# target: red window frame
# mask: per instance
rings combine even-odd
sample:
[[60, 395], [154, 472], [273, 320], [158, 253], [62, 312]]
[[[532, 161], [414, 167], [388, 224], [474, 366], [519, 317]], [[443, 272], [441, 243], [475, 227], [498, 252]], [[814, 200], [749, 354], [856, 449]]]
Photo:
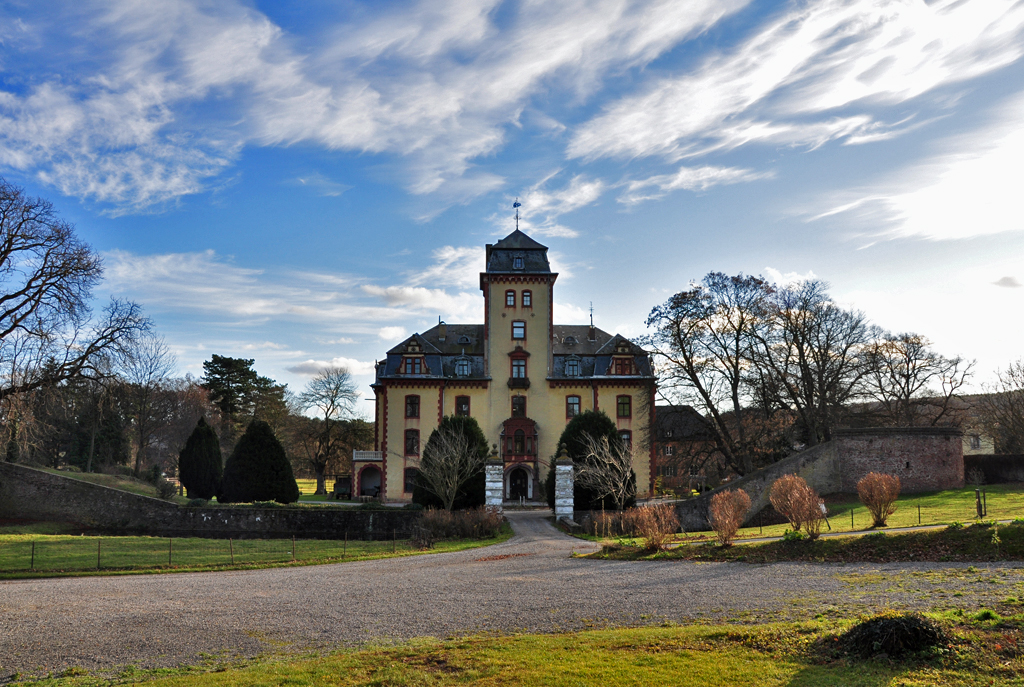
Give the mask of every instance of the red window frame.
[[405, 455], [410, 456], [420, 456], [420, 432], [416, 429], [407, 429], [405, 432]]
[[532, 290], [523, 290], [521, 298], [523, 307], [532, 307]]
[[404, 374], [422, 374], [425, 367], [423, 357], [408, 357], [404, 358]]
[[[456, 396], [455, 403], [455, 416], [470, 416], [470, 396]], [[465, 412], [461, 412], [463, 405], [465, 409]]]
[[566, 397], [566, 418], [571, 419], [581, 413], [581, 397], [577, 395], [570, 395]]
[[616, 397], [617, 418], [631, 418], [631, 405], [632, 397], [628, 395], [620, 395]]
[[405, 398], [405, 417], [409, 419], [420, 418], [420, 395], [407, 395]]
[[[523, 379], [527, 378], [527, 362], [525, 358], [513, 358], [510, 362], [510, 376], [514, 379]], [[521, 374], [517, 374], [517, 370], [522, 372]]]
[[505, 307], [516, 307], [516, 292], [513, 290], [507, 290], [505, 293]]
[[634, 374], [634, 367], [632, 359], [628, 358], [614, 358], [614, 370], [613, 374], [618, 375], [630, 375]]

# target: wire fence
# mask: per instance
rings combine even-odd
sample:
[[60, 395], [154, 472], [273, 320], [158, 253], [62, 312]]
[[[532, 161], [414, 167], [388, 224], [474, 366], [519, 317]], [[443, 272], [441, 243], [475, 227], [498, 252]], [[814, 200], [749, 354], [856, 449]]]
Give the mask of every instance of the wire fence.
[[186, 568], [232, 566], [292, 562], [341, 560], [417, 551], [408, 540], [366, 541], [285, 539], [225, 539], [126, 537], [61, 537], [0, 542], [0, 572], [38, 571], [43, 572], [102, 570], [136, 570], [162, 568]]

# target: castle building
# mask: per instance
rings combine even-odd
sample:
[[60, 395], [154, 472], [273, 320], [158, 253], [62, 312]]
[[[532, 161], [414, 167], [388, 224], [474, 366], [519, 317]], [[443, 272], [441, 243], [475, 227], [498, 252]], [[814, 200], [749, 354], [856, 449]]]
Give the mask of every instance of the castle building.
[[568, 421], [582, 411], [601, 409], [615, 422], [623, 439], [644, 450], [634, 466], [640, 495], [651, 492], [655, 451], [651, 439], [655, 384], [650, 358], [643, 349], [618, 334], [611, 335], [591, 325], [555, 325], [553, 318], [554, 286], [558, 275], [551, 271], [546, 248], [518, 229], [494, 245], [486, 245], [486, 271], [480, 274], [484, 314], [484, 324], [440, 324], [421, 334], [414, 334], [387, 352], [386, 358], [376, 364], [375, 397], [375, 451], [357, 452], [352, 463], [355, 494], [383, 497], [386, 501], [409, 501], [423, 446], [444, 415], [466, 415], [474, 417], [504, 463], [504, 498], [511, 501], [544, 499], [539, 487], [557, 450], [557, 442]]

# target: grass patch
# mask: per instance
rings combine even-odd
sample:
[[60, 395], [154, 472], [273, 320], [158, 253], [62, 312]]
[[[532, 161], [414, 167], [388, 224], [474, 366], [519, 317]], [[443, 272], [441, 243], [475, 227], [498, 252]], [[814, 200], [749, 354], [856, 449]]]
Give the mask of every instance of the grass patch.
[[[160, 498], [157, 488], [149, 482], [135, 477], [97, 473], [86, 473], [57, 470], [50, 468], [37, 468], [36, 469], [66, 478], [77, 480], [154, 498]], [[176, 496], [168, 501], [179, 504], [187, 504], [188, 498]]]
[[[926, 493], [901, 495], [897, 503], [897, 510], [887, 521], [887, 527], [909, 527], [918, 525], [918, 507], [920, 507], [920, 525], [950, 524], [956, 522], [972, 522], [977, 518], [974, 487], [967, 488]], [[855, 495], [841, 495], [827, 496], [828, 518], [833, 532], [863, 531], [870, 528], [872, 523], [871, 515]], [[998, 520], [1024, 517], [1024, 485], [1020, 484], [985, 485], [987, 508], [987, 519]], [[738, 538], [753, 538], [761, 536], [781, 536], [789, 526], [784, 524], [758, 526], [756, 515], [752, 522], [738, 531]], [[715, 537], [712, 532], [699, 533], [711, 538]]]
[[[861, 536], [787, 542], [779, 541], [722, 548], [710, 543], [683, 544], [675, 549], [655, 554], [645, 553], [640, 547], [621, 544], [607, 545], [589, 557], [620, 560], [671, 559], [706, 561], [735, 561], [753, 563], [771, 563], [784, 561], [831, 562], [886, 562], [919, 561], [945, 562], [956, 561], [1024, 561], [1024, 524], [993, 526], [985, 524], [976, 524], [963, 528], [893, 534], [878, 533]], [[998, 544], [994, 543], [994, 532], [998, 532]]]
[[498, 537], [486, 539], [464, 539], [440, 541], [427, 551], [413, 547], [408, 540], [388, 541], [296, 540], [294, 544], [291, 539], [247, 539], [233, 540], [193, 538], [78, 536], [33, 534], [0, 534], [0, 579], [177, 572], [250, 569], [345, 562], [465, 550], [503, 542], [513, 535], [507, 522]]
[[326, 685], [642, 685], [661, 684], [701, 686], [815, 686], [878, 687], [882, 685], [1023, 685], [1018, 649], [1021, 635], [1017, 623], [995, 628], [955, 621], [944, 621], [950, 643], [896, 662], [885, 658], [862, 659], [843, 653], [838, 639], [849, 623], [831, 624], [823, 622], [779, 623], [757, 626], [680, 626], [603, 630], [551, 635], [480, 636], [446, 641], [423, 639], [392, 647], [337, 652], [329, 655], [262, 659], [243, 664], [212, 661], [204, 666], [173, 670], [143, 671], [132, 669], [112, 678], [73, 674], [29, 683], [80, 687], [145, 682], [156, 687], [199, 686]]

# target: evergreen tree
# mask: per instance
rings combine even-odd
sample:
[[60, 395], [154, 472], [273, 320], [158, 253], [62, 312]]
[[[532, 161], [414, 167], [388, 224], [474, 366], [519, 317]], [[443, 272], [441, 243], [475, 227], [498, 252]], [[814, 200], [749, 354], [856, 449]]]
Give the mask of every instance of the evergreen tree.
[[[621, 447], [621, 439], [614, 421], [602, 411], [597, 411], [585, 411], [575, 416], [566, 426], [558, 442], [559, 447], [565, 445], [569, 456], [575, 465], [586, 459], [587, 452], [583, 437], [588, 435], [598, 440], [605, 436], [612, 447]], [[600, 497], [578, 484], [574, 484], [574, 501], [576, 509], [600, 509], [602, 505]], [[555, 480], [554, 457], [552, 457], [545, 486], [549, 505], [553, 510], [555, 499]], [[614, 508], [613, 502], [606, 498], [605, 508]], [[635, 505], [635, 497], [625, 504], [628, 507]]]
[[218, 438], [214, 430], [206, 422], [201, 416], [196, 426], [179, 455], [179, 479], [188, 492], [190, 498], [212, 499], [219, 491], [222, 474], [222, 456]]
[[[443, 418], [438, 428], [432, 432], [422, 452], [420, 471], [433, 469], [431, 463], [443, 433], [447, 432], [461, 434], [467, 439], [479, 468], [473, 470], [459, 489], [452, 505], [452, 510], [462, 510], [483, 506], [486, 502], [486, 476], [485, 471], [486, 459], [489, 452], [487, 440], [475, 418], [467, 416], [457, 416], [451, 415]], [[413, 502], [427, 507], [444, 508], [444, 504], [439, 497], [426, 488], [422, 477], [417, 477], [413, 494]]]
[[282, 503], [291, 503], [297, 501], [300, 495], [291, 466], [284, 449], [267, 422], [255, 419], [248, 427], [236, 445], [224, 468], [221, 493], [217, 496], [219, 501], [227, 503], [233, 502], [274, 501]]

